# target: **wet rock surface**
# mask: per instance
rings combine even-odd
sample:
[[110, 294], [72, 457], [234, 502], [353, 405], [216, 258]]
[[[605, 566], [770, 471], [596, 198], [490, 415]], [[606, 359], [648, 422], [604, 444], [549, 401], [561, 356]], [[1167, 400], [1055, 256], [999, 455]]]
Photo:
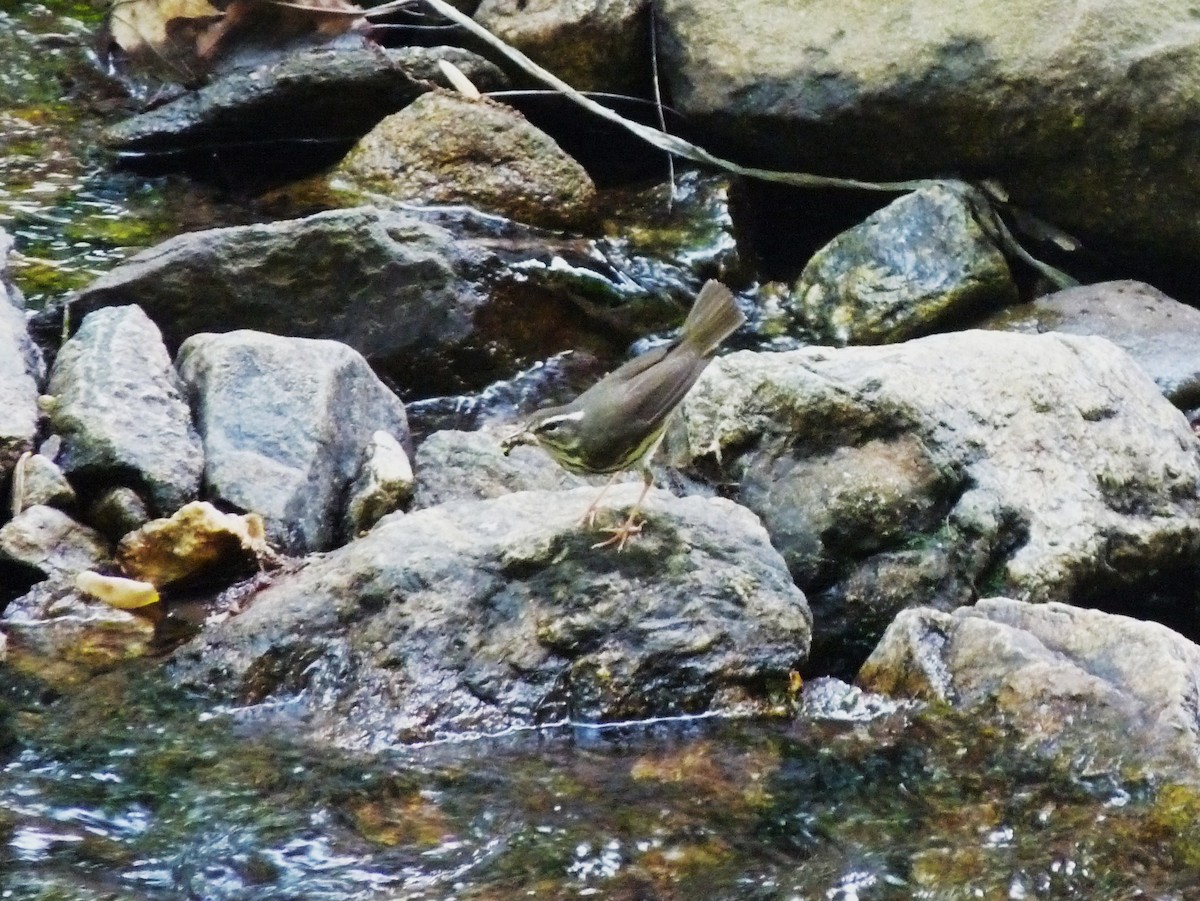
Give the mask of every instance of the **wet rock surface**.
[[407, 444], [408, 428], [403, 403], [379, 380], [359, 353], [338, 342], [282, 337], [250, 331], [194, 335], [181, 348], [177, 363], [193, 404], [205, 451], [204, 487], [207, 499], [260, 515], [265, 519], [268, 536], [290, 554], [326, 549], [336, 545], [341, 531], [340, 520], [347, 488], [357, 474], [373, 432], [381, 428]]
[[200, 146], [304, 139], [348, 144], [369, 131], [380, 119], [402, 108], [443, 79], [436, 62], [444, 58], [465, 72], [484, 91], [503, 85], [504, 77], [496, 67], [468, 51], [450, 47], [398, 49], [321, 49], [293, 54], [278, 62], [230, 73], [163, 106], [111, 126], [102, 136], [109, 146], [131, 153], [155, 153], [191, 151]]
[[964, 711], [1001, 717], [1016, 724], [1025, 743], [1059, 755], [1086, 754], [1090, 766], [1103, 770], [1130, 763], [1165, 765], [1192, 772], [1200, 749], [1200, 722], [1194, 697], [1200, 673], [1200, 647], [1162, 625], [1057, 603], [1030, 604], [1003, 598], [989, 598], [950, 612], [917, 607], [900, 613], [859, 673], [861, 685], [889, 695], [944, 702]]
[[1200, 537], [1197, 501], [1200, 467], [1196, 440], [1184, 418], [1126, 354], [1104, 339], [963, 332], [885, 348], [811, 349], [781, 354], [736, 353], [713, 362], [682, 407], [682, 453], [696, 461], [719, 451], [725, 470], [737, 480], [737, 497], [760, 515], [814, 608], [817, 639], [846, 653], [848, 640], [863, 655], [899, 608], [919, 602], [947, 609], [1000, 589], [1021, 599], [1042, 601], [1087, 598], [1192, 566]]
[[340, 163], [335, 173], [359, 187], [384, 194], [392, 199], [430, 204], [465, 204], [525, 222], [549, 226], [565, 226], [585, 218], [596, 195], [595, 187], [585, 170], [551, 139], [512, 108], [485, 98], [472, 99], [450, 91], [431, 91], [374, 127]]
[[817, 343], [848, 344], [885, 344], [933, 332], [948, 324], [965, 320], [981, 311], [1014, 303], [1018, 292], [1004, 256], [974, 218], [969, 196], [943, 185], [909, 192], [814, 254], [794, 287], [790, 305], [800, 332]]
[[119, 306], [89, 313], [74, 337], [63, 346], [55, 360], [47, 389], [55, 399], [50, 419], [52, 427], [64, 440], [59, 463], [67, 475], [81, 484], [118, 483], [145, 493], [147, 501], [157, 513], [168, 514], [198, 495], [203, 464], [202, 450], [180, 382], [156, 325], [137, 306]]
[[1200, 310], [1175, 300], [1153, 287], [1141, 282], [1127, 280], [1082, 286], [1052, 293], [996, 314], [983, 322], [981, 327], [1026, 333], [1056, 332], [1104, 337], [1125, 350], [1154, 380], [1172, 403], [1184, 410], [1200, 406]]
[[[805, 602], [754, 516], [725, 501], [650, 495], [645, 531], [623, 554], [591, 547], [596, 533], [579, 530], [578, 517], [596, 493], [589, 488], [566, 493], [524, 492], [482, 502], [451, 503], [382, 521], [371, 533], [257, 594], [247, 611], [211, 629], [175, 654], [170, 669], [176, 681], [244, 702], [273, 701], [303, 714], [310, 734], [348, 746], [368, 747], [569, 719], [597, 721], [722, 710], [771, 710], [773, 691], [782, 691], [807, 652], [810, 619]], [[614, 490], [603, 515], [617, 514], [635, 498], [635, 485]]]

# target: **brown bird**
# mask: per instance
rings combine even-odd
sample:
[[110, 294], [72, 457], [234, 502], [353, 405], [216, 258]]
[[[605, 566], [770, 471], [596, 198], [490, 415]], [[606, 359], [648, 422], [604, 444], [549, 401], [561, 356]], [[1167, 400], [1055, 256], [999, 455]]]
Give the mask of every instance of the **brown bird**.
[[619, 473], [637, 467], [642, 471], [644, 487], [623, 525], [608, 530], [613, 536], [594, 547], [615, 544], [620, 551], [629, 539], [642, 530], [637, 515], [653, 480], [648, 464], [660, 445], [670, 417], [715, 354], [721, 343], [746, 321], [727, 287], [711, 279], [703, 286], [675, 341], [628, 361], [567, 404], [537, 411], [518, 432], [501, 442], [505, 455], [519, 444], [537, 444], [566, 469], [577, 474], [612, 474], [612, 478], [586, 511], [583, 522], [592, 526], [599, 503]]

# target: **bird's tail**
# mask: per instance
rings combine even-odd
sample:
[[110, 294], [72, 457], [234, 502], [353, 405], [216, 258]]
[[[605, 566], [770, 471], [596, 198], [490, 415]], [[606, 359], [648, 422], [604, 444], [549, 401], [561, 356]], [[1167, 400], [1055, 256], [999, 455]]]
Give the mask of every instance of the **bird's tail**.
[[692, 308], [681, 329], [680, 342], [692, 345], [703, 358], [713, 355], [724, 340], [745, 322], [745, 317], [737, 306], [729, 289], [715, 280], [710, 280], [705, 283], [697, 297]]

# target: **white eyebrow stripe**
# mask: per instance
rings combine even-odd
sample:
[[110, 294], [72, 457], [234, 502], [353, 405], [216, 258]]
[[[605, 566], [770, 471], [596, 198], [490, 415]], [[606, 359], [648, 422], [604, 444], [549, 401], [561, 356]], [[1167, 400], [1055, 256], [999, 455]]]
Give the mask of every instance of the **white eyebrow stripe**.
[[585, 410], [580, 410], [575, 412], [567, 414], [560, 414], [546, 419], [539, 425], [544, 426], [548, 424], [567, 421], [581, 421], [585, 414]]

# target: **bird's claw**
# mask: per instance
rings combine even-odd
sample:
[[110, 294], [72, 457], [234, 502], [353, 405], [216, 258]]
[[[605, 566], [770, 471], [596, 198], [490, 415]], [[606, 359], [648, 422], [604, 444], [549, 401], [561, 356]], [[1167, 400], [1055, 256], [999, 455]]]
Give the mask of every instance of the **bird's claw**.
[[609, 546], [615, 544], [618, 552], [622, 551], [630, 538], [641, 533], [644, 521], [638, 521], [632, 516], [619, 526], [602, 530], [613, 535], [609, 539], [592, 545], [593, 550]]

